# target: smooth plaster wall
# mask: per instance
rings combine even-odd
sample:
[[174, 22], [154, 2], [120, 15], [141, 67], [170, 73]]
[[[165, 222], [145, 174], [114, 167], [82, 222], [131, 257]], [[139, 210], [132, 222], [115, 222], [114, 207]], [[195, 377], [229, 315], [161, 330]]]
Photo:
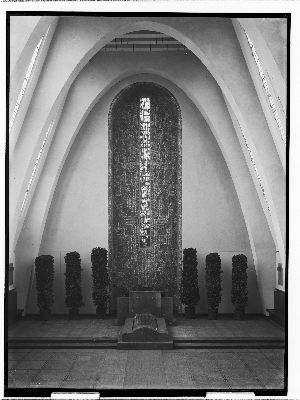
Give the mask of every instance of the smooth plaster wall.
[[282, 75], [286, 83], [287, 73], [287, 18], [253, 18], [253, 20], [260, 32], [268, 46], [279, 68]]
[[[193, 104], [182, 91], [166, 80], [166, 87], [173, 92], [179, 102], [182, 111], [183, 131], [183, 219], [182, 223], [183, 247], [196, 247], [198, 252], [199, 282], [201, 299], [196, 312], [206, 312], [204, 272], [206, 254], [213, 251], [218, 251], [222, 259], [224, 288], [220, 312], [233, 312], [233, 307], [230, 302], [231, 255], [242, 252], [247, 255], [249, 262], [249, 292], [250, 305], [247, 312], [261, 312], [259, 292], [246, 227], [236, 193], [227, 166], [216, 141], [204, 119]], [[108, 247], [108, 156], [107, 152], [108, 146], [107, 120], [109, 107], [114, 97], [124, 85], [123, 81], [111, 89], [97, 104], [87, 118], [73, 144], [59, 179], [49, 212], [42, 241], [40, 254], [52, 254], [55, 258], [55, 304], [52, 313], [64, 313], [68, 311], [64, 303], [65, 294], [63, 273], [65, 269], [64, 256], [67, 252], [76, 250], [81, 254], [82, 264], [83, 293], [85, 305], [80, 313], [93, 313], [95, 309], [91, 298], [92, 287], [90, 253], [94, 246]], [[35, 282], [29, 300], [28, 313], [37, 313]]]

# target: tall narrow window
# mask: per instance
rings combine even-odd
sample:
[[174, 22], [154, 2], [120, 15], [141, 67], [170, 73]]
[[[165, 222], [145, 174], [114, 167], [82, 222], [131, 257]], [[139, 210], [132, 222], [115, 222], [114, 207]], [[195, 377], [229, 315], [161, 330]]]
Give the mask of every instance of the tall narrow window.
[[34, 51], [28, 68], [23, 82], [21, 90], [19, 95], [12, 115], [9, 124], [9, 132], [10, 132], [13, 126], [16, 117], [23, 97], [27, 87], [33, 68], [35, 64], [38, 53], [43, 41], [45, 35], [43, 35], [39, 42]]
[[49, 126], [47, 131], [46, 136], [45, 136], [37, 158], [35, 164], [29, 183], [26, 190], [24, 198], [22, 203], [20, 215], [21, 215], [24, 209], [27, 199], [28, 195], [38, 167], [42, 153], [44, 149], [45, 144], [54, 124], [54, 120], [52, 120]]
[[[251, 51], [258, 69], [259, 74], [262, 81], [263, 86], [268, 99], [269, 105], [272, 111], [273, 116], [275, 120], [283, 142], [285, 146], [286, 144], [286, 134], [284, 128], [282, 124], [279, 116], [273, 99], [262, 67], [260, 62], [255, 48], [253, 43], [247, 33], [245, 32], [246, 37], [251, 49]], [[280, 101], [279, 97], [278, 98]]]
[[269, 212], [270, 216], [271, 214], [270, 207], [267, 198], [263, 184], [257, 167], [249, 144], [241, 127], [240, 126], [241, 132], [243, 137], [251, 160], [256, 174], [259, 182], [260, 187], [262, 191], [263, 196], [266, 202], [267, 208]]
[[150, 204], [151, 198], [150, 165], [151, 150], [150, 121], [150, 98], [141, 97], [140, 100], [140, 248], [146, 248], [151, 246], [150, 237], [150, 222], [151, 208]]

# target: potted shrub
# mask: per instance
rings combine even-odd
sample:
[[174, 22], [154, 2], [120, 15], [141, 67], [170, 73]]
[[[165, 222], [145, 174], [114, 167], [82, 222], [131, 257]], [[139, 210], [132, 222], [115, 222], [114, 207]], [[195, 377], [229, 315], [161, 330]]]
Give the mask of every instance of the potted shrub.
[[66, 304], [69, 309], [69, 313], [70, 319], [79, 319], [79, 308], [85, 305], [84, 304], [82, 299], [81, 280], [81, 263], [80, 254], [75, 251], [66, 254], [65, 258], [66, 268], [66, 272], [63, 274], [67, 277], [65, 278], [66, 296]]
[[242, 254], [232, 256], [232, 279], [231, 300], [235, 307], [235, 319], [239, 320], [243, 320], [245, 316], [245, 308], [247, 307], [248, 303], [247, 275], [247, 257]]
[[97, 247], [93, 249], [91, 255], [92, 268], [93, 288], [92, 296], [94, 305], [96, 306], [96, 314], [98, 318], [105, 318], [107, 309], [110, 303], [110, 296], [108, 292], [109, 282], [109, 277], [107, 265], [108, 263], [107, 250], [104, 248]]
[[221, 269], [221, 261], [220, 257], [218, 253], [211, 253], [206, 256], [206, 269], [205, 267], [206, 274], [205, 274], [207, 294], [208, 312], [208, 319], [217, 319], [218, 313], [218, 308], [221, 301], [221, 290], [222, 292], [221, 283], [221, 273], [223, 272]]
[[54, 260], [53, 256], [49, 255], [41, 255], [35, 258], [36, 285], [37, 293], [37, 304], [39, 308], [40, 312], [40, 318], [45, 321], [49, 320], [51, 316], [51, 308], [54, 303], [53, 297], [54, 281]]
[[197, 258], [197, 253], [196, 249], [189, 248], [183, 250], [182, 274], [181, 279], [181, 285], [180, 298], [182, 303], [186, 305], [185, 310], [185, 318], [195, 318], [195, 308], [199, 300], [200, 300], [198, 283]]

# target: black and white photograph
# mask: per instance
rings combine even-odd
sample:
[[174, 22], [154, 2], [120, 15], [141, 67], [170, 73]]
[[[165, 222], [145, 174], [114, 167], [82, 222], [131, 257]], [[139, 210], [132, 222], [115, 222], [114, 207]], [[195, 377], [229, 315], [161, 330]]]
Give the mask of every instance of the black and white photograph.
[[12, 398], [36, 397], [82, 393], [84, 398], [105, 397], [166, 397], [220, 395], [251, 395], [285, 398], [289, 393], [288, 376], [296, 373], [288, 366], [294, 350], [288, 340], [288, 323], [297, 328], [299, 311], [290, 312], [289, 283], [299, 265], [289, 261], [289, 148], [296, 131], [290, 132], [290, 73], [293, 15], [289, 9], [279, 12], [263, 9], [254, 13], [188, 12], [141, 12], [102, 12], [100, 7], [77, 12], [71, 4], [57, 12], [38, 5], [27, 10], [6, 4], [5, 21], [6, 84], [5, 207], [5, 259], [4, 340], [4, 396]]

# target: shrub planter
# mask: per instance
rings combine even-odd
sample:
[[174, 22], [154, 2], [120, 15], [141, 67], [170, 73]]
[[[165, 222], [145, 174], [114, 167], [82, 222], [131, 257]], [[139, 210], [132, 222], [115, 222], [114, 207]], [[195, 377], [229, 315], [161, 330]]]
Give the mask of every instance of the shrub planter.
[[53, 297], [54, 277], [54, 260], [53, 256], [49, 255], [41, 255], [35, 258], [35, 264], [36, 282], [37, 296], [37, 304], [40, 310], [40, 318], [44, 321], [49, 320], [51, 316], [51, 312], [50, 308], [54, 303]]
[[195, 317], [195, 308], [189, 307], [185, 307], [185, 318], [188, 319], [194, 319]]
[[235, 307], [235, 320], [243, 320], [245, 317], [245, 308], [247, 307], [248, 303], [247, 275], [247, 257], [242, 254], [232, 256], [232, 279], [231, 300]]
[[218, 309], [209, 309], [208, 312], [208, 319], [211, 320], [217, 320], [218, 318]]
[[79, 309], [69, 309], [69, 319], [72, 320], [78, 320], [79, 318]]
[[[207, 294], [207, 301], [209, 313], [209, 319], [217, 319], [218, 308], [221, 301], [221, 290], [222, 292], [221, 283], [221, 273], [223, 272], [221, 269], [221, 261], [220, 257], [218, 253], [211, 253], [206, 256], [206, 263], [205, 274]], [[213, 315], [211, 312], [209, 311], [213, 311]]]
[[106, 317], [106, 309], [101, 308], [97, 307], [96, 310], [96, 315], [98, 319], [105, 319]]
[[200, 299], [198, 283], [197, 257], [197, 253], [196, 249], [190, 248], [183, 250], [182, 273], [181, 277], [180, 294], [180, 299], [182, 303], [186, 305], [185, 310], [185, 318], [190, 319], [195, 317], [195, 308], [197, 303]]
[[93, 249], [91, 254], [92, 270], [93, 287], [92, 296], [93, 302], [96, 307], [96, 317], [102, 319], [106, 317], [106, 311], [110, 305], [111, 297], [109, 293], [109, 284], [110, 282], [107, 265], [108, 265], [107, 249], [98, 247]]
[[235, 320], [240, 320], [240, 321], [245, 319], [245, 310], [235, 310]]
[[51, 319], [51, 309], [41, 309], [39, 310], [40, 314], [40, 319], [43, 321], [47, 321]]
[[66, 277], [65, 281], [66, 293], [66, 304], [69, 309], [69, 313], [70, 319], [79, 319], [79, 308], [85, 305], [82, 300], [81, 279], [81, 263], [80, 254], [75, 251], [66, 254], [65, 259], [66, 267], [66, 271], [64, 274]]

